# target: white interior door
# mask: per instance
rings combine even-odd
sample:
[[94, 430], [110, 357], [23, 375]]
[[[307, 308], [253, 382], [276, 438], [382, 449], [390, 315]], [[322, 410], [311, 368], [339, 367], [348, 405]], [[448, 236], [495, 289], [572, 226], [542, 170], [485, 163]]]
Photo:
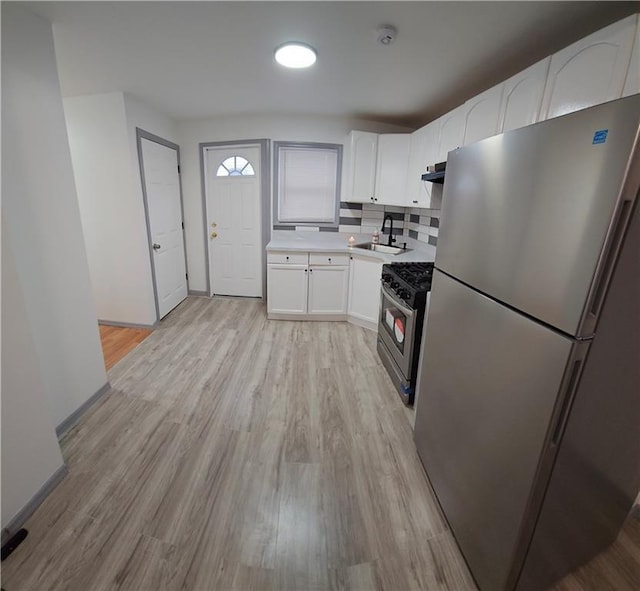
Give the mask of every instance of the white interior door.
[[183, 235], [183, 227], [178, 169], [178, 152], [174, 149], [142, 137], [141, 146], [149, 226], [152, 242], [153, 262], [159, 318], [163, 318], [187, 296], [186, 268]]
[[238, 146], [206, 148], [206, 193], [211, 295], [229, 295], [255, 297], [262, 297], [261, 207], [260, 196], [260, 146]]

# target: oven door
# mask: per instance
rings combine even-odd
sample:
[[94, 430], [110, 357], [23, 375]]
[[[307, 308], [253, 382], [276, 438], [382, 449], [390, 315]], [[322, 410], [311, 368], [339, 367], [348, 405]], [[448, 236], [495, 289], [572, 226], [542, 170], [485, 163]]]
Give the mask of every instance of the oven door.
[[381, 290], [381, 298], [378, 333], [398, 366], [406, 378], [410, 376], [411, 362], [414, 344], [415, 310], [408, 307], [383, 284]]

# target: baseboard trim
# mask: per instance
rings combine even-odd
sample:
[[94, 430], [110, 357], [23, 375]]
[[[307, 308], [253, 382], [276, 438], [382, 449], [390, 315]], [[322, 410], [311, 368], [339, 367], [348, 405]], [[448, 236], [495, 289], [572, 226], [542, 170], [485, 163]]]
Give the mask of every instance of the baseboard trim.
[[60, 440], [73, 426], [75, 426], [82, 416], [101, 398], [109, 391], [111, 387], [109, 382], [107, 382], [95, 393], [56, 427], [56, 434]]
[[378, 327], [378, 322], [373, 322], [369, 320], [362, 319], [352, 316], [348, 316], [348, 322], [350, 323], [369, 330], [373, 331], [377, 333]]
[[198, 296], [209, 297], [208, 291], [204, 290], [188, 290], [188, 295], [193, 296]]
[[142, 324], [132, 323], [113, 321], [98, 319], [98, 324], [101, 325], [119, 327], [125, 328], [144, 329], [148, 329], [153, 330], [157, 328], [160, 323], [157, 321], [150, 325], [148, 324]]
[[300, 315], [294, 314], [272, 313], [268, 313], [267, 316], [269, 320], [282, 320], [305, 321], [329, 321], [333, 322], [338, 321], [347, 321], [347, 315], [331, 315], [309, 314], [304, 314]]
[[2, 528], [1, 543], [3, 545], [18, 531], [52, 491], [64, 478], [68, 472], [67, 464], [62, 464], [54, 473], [16, 515]]

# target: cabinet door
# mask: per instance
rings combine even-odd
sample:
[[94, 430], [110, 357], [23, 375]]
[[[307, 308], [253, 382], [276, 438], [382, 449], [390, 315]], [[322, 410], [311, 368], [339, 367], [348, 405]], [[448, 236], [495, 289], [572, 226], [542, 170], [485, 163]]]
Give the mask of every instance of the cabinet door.
[[503, 94], [504, 83], [501, 83], [469, 100], [465, 104], [466, 108], [463, 145], [468, 145], [497, 134]]
[[621, 97], [630, 60], [636, 21], [635, 15], [605, 28], [556, 53], [552, 57], [544, 95], [540, 120], [548, 119], [585, 108]]
[[632, 54], [627, 74], [623, 94], [624, 98], [633, 94], [640, 93], [640, 15], [636, 15], [637, 21], [635, 38], [633, 46]]
[[347, 313], [348, 283], [349, 266], [310, 266], [309, 272], [308, 314], [315, 314], [339, 315]]
[[466, 110], [465, 105], [461, 105], [440, 118], [438, 146], [436, 153], [436, 162], [441, 162], [446, 161], [448, 152], [462, 146], [464, 135], [464, 127]]
[[408, 170], [407, 174], [406, 205], [412, 207], [430, 208], [433, 183], [421, 181], [421, 177], [426, 171], [426, 167], [435, 163], [439, 126], [438, 121], [434, 121], [411, 134]]
[[378, 146], [377, 165], [375, 185], [374, 202], [379, 204], [400, 205], [405, 205], [405, 193], [406, 184], [410, 134], [383, 134], [378, 136]]
[[551, 58], [548, 57], [512, 77], [505, 82], [498, 132], [500, 133], [535, 123], [538, 119]]
[[350, 142], [347, 193], [347, 201], [354, 202], [373, 202], [374, 197], [378, 143], [378, 134], [353, 130], [350, 134]]
[[349, 315], [359, 320], [364, 321], [372, 327], [377, 326], [380, 302], [380, 284], [382, 268], [382, 262], [377, 260], [352, 256], [349, 277]]
[[268, 313], [295, 314], [302, 315], [307, 313], [308, 275], [308, 265], [282, 264], [269, 264], [268, 269]]

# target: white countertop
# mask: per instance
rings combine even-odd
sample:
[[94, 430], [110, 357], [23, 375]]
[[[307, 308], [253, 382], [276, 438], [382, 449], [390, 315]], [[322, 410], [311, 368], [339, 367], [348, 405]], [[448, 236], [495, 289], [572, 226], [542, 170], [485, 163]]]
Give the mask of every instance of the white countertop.
[[[354, 236], [357, 244], [371, 242], [371, 234], [366, 234], [334, 232], [288, 231], [276, 230], [272, 232], [272, 238], [266, 247], [267, 251], [293, 251], [316, 252], [346, 253], [355, 254], [388, 262], [433, 262], [435, 259], [436, 247], [405, 236], [397, 236], [397, 240], [394, 246], [401, 246], [405, 241], [410, 251], [395, 255], [349, 247], [348, 240], [350, 236]], [[380, 235], [380, 244], [386, 244], [387, 238]]]

